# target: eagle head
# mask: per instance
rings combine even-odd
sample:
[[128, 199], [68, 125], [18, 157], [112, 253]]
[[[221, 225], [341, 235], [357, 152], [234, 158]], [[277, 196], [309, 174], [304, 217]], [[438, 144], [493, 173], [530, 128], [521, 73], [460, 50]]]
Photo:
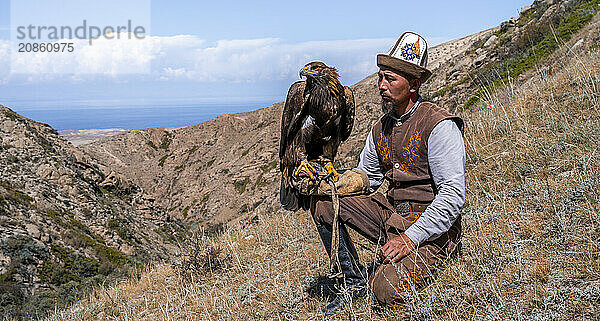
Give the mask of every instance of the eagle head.
[[319, 78], [323, 79], [324, 78], [332, 79], [333, 78], [337, 79], [339, 77], [335, 68], [329, 67], [322, 62], [318, 61], [314, 61], [316, 62], [311, 62], [305, 65], [299, 72], [300, 78], [307, 77], [307, 80], [315, 79]]

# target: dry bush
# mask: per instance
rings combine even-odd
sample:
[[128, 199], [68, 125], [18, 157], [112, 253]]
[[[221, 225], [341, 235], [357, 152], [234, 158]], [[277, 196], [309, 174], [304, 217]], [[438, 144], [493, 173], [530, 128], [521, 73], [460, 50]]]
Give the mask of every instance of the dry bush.
[[179, 249], [177, 259], [172, 263], [171, 267], [185, 280], [190, 281], [201, 276], [212, 273], [220, 269], [226, 268], [231, 263], [231, 255], [227, 254], [223, 247], [218, 241], [217, 236], [212, 236], [202, 230], [201, 231], [192, 233], [183, 241], [178, 243]]
[[[598, 189], [600, 185], [600, 53], [596, 50], [578, 56], [564, 52], [554, 67], [540, 70], [524, 85], [506, 84], [506, 89], [488, 97], [478, 108], [462, 115], [466, 121], [467, 177], [467, 201], [463, 213], [464, 234], [462, 255], [447, 260], [433, 282], [422, 293], [414, 293], [404, 305], [375, 311], [371, 309], [372, 297], [362, 298], [334, 318], [346, 320], [516, 320], [597, 319], [600, 312], [600, 226]], [[309, 216], [306, 212], [292, 213], [274, 209], [269, 213], [260, 213], [256, 223], [228, 229], [216, 239], [198, 245], [202, 250], [192, 278], [186, 278], [169, 264], [155, 267], [140, 278], [109, 288], [99, 289], [89, 298], [50, 319], [186, 320], [314, 320], [324, 318], [319, 311], [325, 300], [307, 290], [327, 273], [328, 260]], [[220, 269], [211, 268], [214, 257], [231, 256], [231, 262]], [[369, 263], [373, 258], [372, 252], [363, 250], [360, 257]], [[217, 252], [211, 252], [210, 246], [217, 246]]]

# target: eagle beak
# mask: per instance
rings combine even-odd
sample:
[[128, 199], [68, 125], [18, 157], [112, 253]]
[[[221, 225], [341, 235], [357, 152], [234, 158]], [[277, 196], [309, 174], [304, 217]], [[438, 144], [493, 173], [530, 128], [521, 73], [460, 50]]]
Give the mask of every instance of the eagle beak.
[[305, 67], [299, 71], [299, 74], [300, 78], [308, 76], [307, 75], [307, 73], [308, 67]]

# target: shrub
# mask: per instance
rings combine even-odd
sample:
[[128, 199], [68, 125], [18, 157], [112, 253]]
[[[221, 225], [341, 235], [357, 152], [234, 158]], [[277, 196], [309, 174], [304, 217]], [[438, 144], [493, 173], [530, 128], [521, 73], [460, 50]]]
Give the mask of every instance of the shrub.
[[163, 167], [166, 160], [170, 155], [171, 154], [169, 154], [162, 156], [159, 160], [158, 165], [161, 167]]
[[247, 177], [242, 181], [235, 181], [234, 184], [235, 189], [237, 190], [239, 194], [245, 193], [244, 192], [245, 190], [248, 183], [249, 183], [250, 179], [251, 178]]
[[147, 145], [154, 149], [156, 151], [158, 151], [158, 147], [151, 141], [147, 141]]
[[207, 273], [211, 273], [217, 270], [227, 267], [231, 261], [231, 257], [221, 244], [214, 239], [212, 239], [202, 231], [192, 234], [182, 242], [177, 244], [180, 253], [179, 260], [173, 263], [172, 267], [177, 270], [181, 277], [187, 280], [198, 277], [206, 276]]

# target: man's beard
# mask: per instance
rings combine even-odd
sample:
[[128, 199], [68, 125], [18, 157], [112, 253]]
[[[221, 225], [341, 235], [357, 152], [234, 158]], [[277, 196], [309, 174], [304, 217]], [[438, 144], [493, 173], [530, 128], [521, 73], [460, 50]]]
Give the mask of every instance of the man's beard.
[[382, 111], [384, 115], [396, 116], [395, 115], [395, 105], [393, 101], [386, 100], [382, 99], [381, 104]]

